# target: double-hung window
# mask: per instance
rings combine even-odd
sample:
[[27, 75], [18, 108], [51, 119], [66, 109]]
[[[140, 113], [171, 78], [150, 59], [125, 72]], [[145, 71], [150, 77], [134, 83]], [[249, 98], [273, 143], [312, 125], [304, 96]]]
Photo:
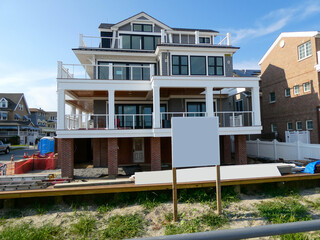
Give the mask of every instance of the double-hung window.
[[311, 45], [311, 41], [309, 41], [305, 43], [298, 46], [298, 60], [301, 60], [308, 57], [312, 55]]
[[277, 133], [277, 125], [274, 123], [272, 123], [271, 126], [271, 132], [276, 133]]
[[312, 130], [313, 128], [313, 121], [311, 120], [307, 120], [306, 123], [306, 129], [308, 130]]
[[305, 92], [310, 92], [311, 91], [310, 82], [307, 82], [303, 84], [304, 93]]
[[302, 130], [302, 122], [301, 121], [297, 121], [296, 124], [296, 130]]
[[188, 75], [188, 56], [178, 56], [174, 55], [173, 57], [172, 55], [172, 75]]
[[299, 94], [300, 90], [300, 86], [299, 85], [295, 85], [297, 86], [294, 86], [294, 93], [295, 95]]
[[208, 59], [208, 74], [211, 75], [224, 75], [223, 58], [224, 57], [213, 57], [209, 56]]
[[287, 130], [290, 130], [288, 131], [293, 130], [293, 126], [292, 122], [287, 122]]
[[286, 88], [285, 91], [285, 97], [290, 97], [291, 93], [290, 95], [290, 88]]
[[269, 95], [269, 102], [272, 103], [276, 102], [276, 97], [275, 92], [271, 92]]

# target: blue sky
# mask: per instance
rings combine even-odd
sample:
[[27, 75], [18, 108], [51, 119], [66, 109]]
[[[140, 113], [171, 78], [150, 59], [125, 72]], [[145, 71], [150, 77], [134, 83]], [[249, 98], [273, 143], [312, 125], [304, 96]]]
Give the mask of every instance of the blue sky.
[[311, 31], [320, 30], [320, 1], [285, 0], [281, 1], [277, 0], [260, 1], [238, 0], [164, 0], [160, 1], [150, 0], [53, 0], [0, 0], [0, 92], [24, 92], [30, 107], [40, 107], [46, 110], [56, 110], [56, 78], [57, 61], [61, 60], [65, 63], [79, 63], [70, 48], [78, 47], [79, 33], [87, 35], [98, 36], [98, 27], [101, 22], [116, 23], [139, 12], [144, 11], [159, 20], [172, 27], [198, 28], [213, 29], [222, 33], [231, 32], [232, 44], [241, 48], [234, 56], [234, 68], [247, 69], [259, 68], [258, 62], [281, 32], [296, 31]]

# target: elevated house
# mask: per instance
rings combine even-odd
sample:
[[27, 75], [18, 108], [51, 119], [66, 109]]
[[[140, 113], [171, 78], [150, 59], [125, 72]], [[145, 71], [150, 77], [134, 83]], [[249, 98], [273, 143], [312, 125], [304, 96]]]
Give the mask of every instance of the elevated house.
[[0, 93], [0, 139], [6, 142], [11, 141], [10, 139], [17, 136], [19, 137], [18, 142], [14, 142], [17, 144], [26, 144], [33, 143], [37, 137], [40, 129], [35, 128], [28, 116], [30, 113], [27, 103], [23, 93]]
[[319, 76], [320, 68], [320, 32], [315, 31], [309, 32], [287, 32], [281, 33], [268, 50], [260, 61], [261, 68], [262, 110], [262, 122], [264, 134], [273, 134], [282, 141], [286, 141], [285, 136], [285, 131], [310, 131], [310, 143], [320, 143], [319, 112], [320, 114]]
[[[58, 61], [57, 91], [58, 97], [57, 133], [59, 158], [61, 162], [62, 176], [73, 177], [74, 164], [90, 160], [94, 166], [108, 167], [108, 174], [115, 177], [118, 173], [118, 166], [138, 164], [145, 170], [159, 170], [171, 164], [171, 117], [203, 117], [218, 116], [220, 123], [219, 131], [221, 147], [221, 159], [224, 164], [243, 164], [247, 163], [246, 152], [246, 134], [261, 134], [259, 94], [259, 77], [233, 77], [233, 55], [239, 48], [231, 45], [230, 34], [223, 35], [214, 30], [204, 29], [173, 28], [142, 12], [115, 24], [103, 23], [99, 26], [100, 36], [94, 37], [80, 34], [79, 47], [72, 49], [81, 64], [65, 64]], [[243, 88], [251, 94], [250, 110], [236, 110], [233, 96], [237, 92], [237, 88]], [[235, 148], [235, 157], [232, 163], [231, 154], [230, 136], [234, 136]]]

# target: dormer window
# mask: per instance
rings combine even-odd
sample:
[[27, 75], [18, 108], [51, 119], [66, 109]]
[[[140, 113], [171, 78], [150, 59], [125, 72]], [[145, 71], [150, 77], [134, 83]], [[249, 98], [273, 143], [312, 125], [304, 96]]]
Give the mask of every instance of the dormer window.
[[150, 24], [133, 24], [133, 31], [142, 32], [152, 32], [152, 25]]
[[4, 98], [3, 97], [0, 101], [0, 107], [3, 108], [7, 108], [8, 106], [8, 101]]

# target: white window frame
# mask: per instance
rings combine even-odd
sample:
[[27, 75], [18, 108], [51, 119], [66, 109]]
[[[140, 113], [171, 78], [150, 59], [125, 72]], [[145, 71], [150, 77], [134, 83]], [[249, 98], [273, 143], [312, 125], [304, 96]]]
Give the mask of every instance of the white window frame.
[[[292, 122], [287, 122], [287, 130], [289, 131], [293, 130], [293, 125]], [[291, 124], [292, 126], [292, 128], [289, 128], [289, 124]]]
[[[0, 111], [0, 120], [8, 120], [8, 112], [4, 111]], [[6, 113], [7, 115], [6, 119], [3, 118], [3, 113]]]
[[[3, 97], [0, 101], [1, 106], [0, 107], [3, 108], [8, 108], [8, 101], [4, 98]], [[5, 103], [5, 106], [2, 106], [3, 103]]]
[[[275, 103], [276, 101], [276, 96], [275, 92], [270, 92], [269, 95], [269, 103]], [[272, 102], [271, 98], [271, 94], [274, 93], [274, 99]]]
[[[311, 86], [310, 82], [307, 82], [303, 84], [303, 88], [304, 92], [310, 92], [311, 90]], [[308, 86], [308, 88], [306, 91], [306, 86]]]
[[[311, 56], [312, 56], [311, 40], [310, 42], [310, 40], [298, 46], [298, 59], [299, 61], [307, 58]], [[309, 48], [311, 48], [307, 50], [307, 46]], [[302, 54], [299, 53], [303, 53], [304, 55], [303, 57]], [[307, 56], [308, 52], [310, 53], [309, 56], [308, 54]], [[301, 48], [301, 52], [300, 50]], [[311, 51], [307, 51], [309, 50]]]
[[[277, 129], [277, 125], [274, 123], [272, 123], [271, 126], [271, 132], [273, 133], [277, 133], [278, 132]], [[276, 130], [273, 129], [276, 128]]]
[[[294, 91], [294, 95], [298, 95], [300, 92], [300, 86], [298, 85], [296, 85], [293, 87]], [[297, 92], [296, 90], [297, 88]]]
[[[291, 90], [292, 89], [288, 88], [285, 89], [285, 97], [290, 97], [291, 95]], [[288, 90], [289, 89], [289, 95], [287, 95], [287, 91], [286, 90]]]
[[[313, 130], [313, 120], [306, 120], [306, 130]], [[312, 124], [312, 128], [309, 128], [308, 126], [308, 122], [311, 122]]]
[[[296, 121], [296, 130], [302, 130], [302, 121]], [[298, 123], [301, 123], [301, 128], [298, 128]]]

